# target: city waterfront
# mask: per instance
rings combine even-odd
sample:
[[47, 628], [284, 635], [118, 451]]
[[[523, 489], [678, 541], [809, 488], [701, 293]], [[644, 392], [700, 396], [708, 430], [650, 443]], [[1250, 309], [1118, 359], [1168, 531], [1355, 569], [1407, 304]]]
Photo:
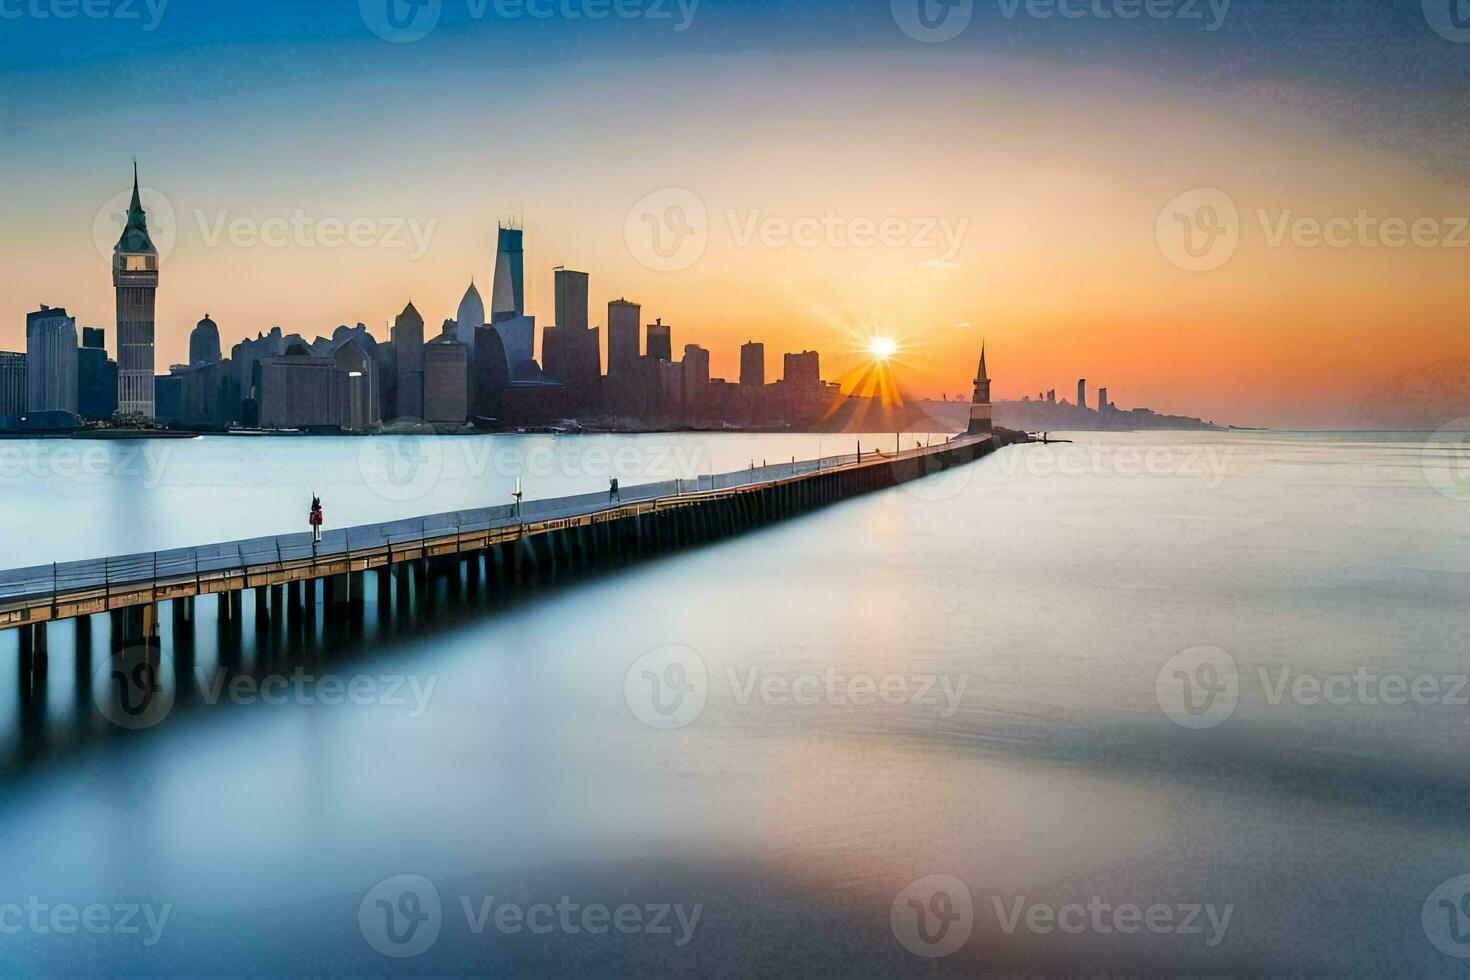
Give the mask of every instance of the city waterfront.
[[[511, 595], [442, 581], [428, 604], [382, 616], [370, 596], [359, 629], [339, 629], [327, 615], [226, 641], [200, 621], [190, 676], [201, 680], [147, 731], [124, 731], [98, 711], [97, 680], [73, 676], [71, 624], [53, 627], [51, 672], [40, 711], [0, 688], [9, 768], [0, 906], [138, 906], [139, 934], [8, 933], [9, 963], [24, 972], [316, 972], [529, 973], [583, 970], [734, 974], [820, 966], [858, 975], [925, 968], [895, 930], [890, 909], [912, 883], [940, 874], [962, 882], [973, 898], [973, 937], [937, 970], [1110, 969], [1404, 974], [1444, 963], [1427, 911], [1437, 886], [1465, 873], [1465, 716], [1453, 687], [1465, 670], [1457, 606], [1465, 581], [1464, 458], [1426, 434], [1073, 434], [1074, 445], [1020, 446], [927, 480], [838, 504], [773, 529], [592, 579]], [[319, 493], [335, 526], [507, 502], [519, 479], [529, 499], [837, 452], [891, 448], [895, 436], [534, 437], [415, 441], [212, 439], [158, 444], [8, 443], [24, 476], [4, 476], [6, 567], [304, 529], [310, 493]], [[416, 957], [394, 960], [358, 912], [381, 896], [403, 914], [431, 915], [388, 885], [405, 875], [429, 881], [440, 901], [431, 941]], [[1183, 909], [1171, 931], [1113, 929], [1109, 912], [1075, 933], [1011, 911], [1082, 904]], [[1193, 714], [1170, 699], [1174, 667], [1224, 662], [1238, 673], [1237, 698]], [[595, 932], [577, 912], [542, 933], [493, 913], [557, 904], [639, 908], [641, 928]], [[640, 680], [673, 664], [701, 687], [698, 705], [667, 716], [639, 697]], [[1436, 681], [1436, 697], [1382, 698], [1383, 678]], [[221, 664], [256, 683], [215, 684]]]

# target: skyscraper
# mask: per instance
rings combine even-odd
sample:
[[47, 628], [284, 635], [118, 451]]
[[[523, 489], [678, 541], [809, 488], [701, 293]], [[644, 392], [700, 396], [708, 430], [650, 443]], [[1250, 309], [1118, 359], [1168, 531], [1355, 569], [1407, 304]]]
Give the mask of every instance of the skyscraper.
[[342, 421], [343, 428], [353, 431], [368, 431], [381, 421], [378, 393], [377, 369], [374, 356], [357, 337], [349, 337], [332, 352], [337, 367], [345, 376], [345, 404]]
[[663, 324], [661, 318], [653, 324], [647, 326], [646, 356], [651, 359], [672, 362], [672, 349], [671, 326]]
[[190, 338], [189, 364], [193, 366], [219, 363], [221, 359], [221, 345], [218, 327], [207, 313], [198, 323], [192, 332]]
[[800, 353], [789, 353], [785, 355], [783, 380], [790, 386], [803, 392], [810, 392], [821, 387], [819, 353], [815, 351], [805, 351]]
[[27, 412], [58, 411], [76, 413], [78, 409], [78, 341], [75, 319], [67, 315], [66, 309], [55, 309], [42, 305], [40, 310], [27, 315]]
[[497, 255], [492, 293], [492, 322], [497, 323], [525, 316], [524, 292], [523, 230], [501, 227], [498, 231]]
[[1078, 381], [1077, 396], [1077, 404], [1079, 408], [1087, 409], [1087, 382], [1085, 378]]
[[556, 325], [544, 332], [543, 367], [549, 376], [577, 390], [574, 398], [584, 404], [590, 399], [601, 378], [600, 330], [589, 329], [588, 316], [589, 277], [587, 273], [560, 268], [555, 271], [555, 295]]
[[532, 316], [517, 316], [496, 322], [494, 328], [500, 339], [505, 353], [508, 371], [513, 380], [528, 379], [534, 375], [534, 355], [536, 318]]
[[764, 344], [751, 341], [741, 347], [740, 370], [740, 382], [741, 386], [756, 388], [763, 387], [765, 383], [765, 351]]
[[346, 388], [347, 372], [340, 370], [334, 358], [313, 356], [304, 342], [292, 342], [281, 356], [263, 357], [259, 363], [259, 425], [266, 429], [334, 429], [342, 426], [348, 400]]
[[990, 434], [993, 430], [993, 412], [991, 396], [991, 382], [988, 376], [985, 345], [982, 341], [982, 349], [977, 376], [974, 382], [974, 389], [967, 433], [971, 435], [981, 435]]
[[468, 350], [452, 333], [446, 331], [423, 346], [424, 421], [431, 423], [463, 426], [469, 414], [468, 389]]
[[698, 345], [690, 344], [685, 347], [681, 373], [682, 401], [687, 417], [699, 417], [706, 408], [710, 377], [710, 355], [708, 350]]
[[1097, 409], [1100, 414], [1107, 412], [1109, 408], [1108, 397], [1108, 388], [1101, 386], [1098, 390], [1098, 405]]
[[141, 205], [136, 162], [132, 198], [125, 227], [114, 251], [113, 276], [116, 293], [120, 411], [150, 418], [154, 417], [155, 323], [155, 297], [160, 275], [158, 253], [149, 236], [145, 212]]
[[500, 419], [505, 411], [504, 398], [512, 379], [509, 367], [510, 359], [504, 347], [502, 335], [497, 326], [482, 326], [478, 332], [472, 363], [472, 396], [471, 411], [472, 421]]
[[623, 299], [618, 299], [608, 304], [608, 377], [621, 379], [632, 376], [638, 371], [641, 354], [641, 306]]
[[487, 323], [483, 301], [476, 286], [472, 280], [462, 299], [457, 312], [455, 336], [473, 354], [475, 343], [476, 331]]
[[422, 419], [424, 415], [424, 321], [411, 302], [396, 319], [392, 332], [392, 341], [396, 359], [396, 415], [402, 419]]
[[26, 411], [27, 398], [26, 394], [27, 376], [26, 355], [22, 353], [0, 351], [0, 417], [24, 415]]
[[104, 330], [100, 328], [83, 328], [83, 344], [78, 350], [78, 414], [89, 420], [110, 420], [117, 410], [118, 383], [117, 364], [107, 356]]
[[555, 325], [565, 331], [586, 331], [589, 326], [588, 310], [589, 274], [559, 267], [555, 272]]

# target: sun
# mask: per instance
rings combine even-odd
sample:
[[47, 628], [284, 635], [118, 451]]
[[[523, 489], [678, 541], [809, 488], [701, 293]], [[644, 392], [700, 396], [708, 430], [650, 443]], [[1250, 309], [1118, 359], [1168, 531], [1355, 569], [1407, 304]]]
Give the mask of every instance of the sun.
[[898, 341], [891, 337], [878, 336], [870, 339], [868, 343], [867, 353], [876, 360], [887, 361], [894, 357], [899, 351]]

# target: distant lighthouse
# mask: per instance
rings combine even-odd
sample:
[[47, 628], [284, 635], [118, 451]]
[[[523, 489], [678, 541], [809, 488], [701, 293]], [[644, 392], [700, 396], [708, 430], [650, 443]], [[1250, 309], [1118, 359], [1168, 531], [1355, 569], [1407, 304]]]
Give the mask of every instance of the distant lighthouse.
[[993, 425], [991, 395], [991, 382], [988, 375], [985, 345], [983, 341], [977, 377], [974, 382], [974, 393], [970, 410], [970, 417], [967, 435], [990, 435], [993, 431]]

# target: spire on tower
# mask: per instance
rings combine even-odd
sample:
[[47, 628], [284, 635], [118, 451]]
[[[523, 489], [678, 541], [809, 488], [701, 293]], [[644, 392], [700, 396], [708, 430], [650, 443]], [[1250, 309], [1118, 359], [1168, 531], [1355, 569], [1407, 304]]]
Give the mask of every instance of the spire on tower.
[[986, 362], [986, 342], [982, 339], [982, 352], [980, 358], [979, 371], [977, 376], [979, 380], [989, 380]]
[[157, 251], [150, 238], [147, 226], [146, 213], [141, 204], [137, 162], [135, 158], [134, 165], [134, 186], [125, 226], [116, 248], [117, 252], [137, 254], [156, 254]]

